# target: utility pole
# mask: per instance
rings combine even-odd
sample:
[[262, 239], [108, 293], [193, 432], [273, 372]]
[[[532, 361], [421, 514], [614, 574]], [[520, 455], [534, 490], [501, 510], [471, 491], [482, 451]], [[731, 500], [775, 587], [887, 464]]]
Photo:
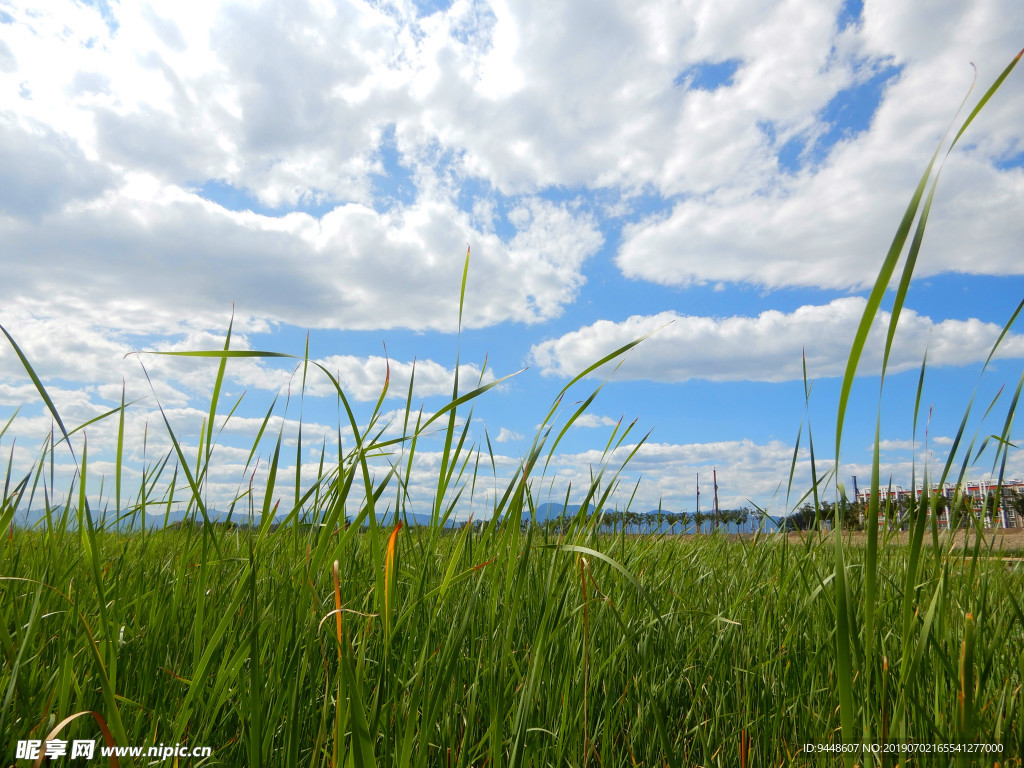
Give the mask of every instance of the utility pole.
[[717, 468], [713, 468], [714, 498], [714, 514], [716, 522], [716, 529], [719, 527], [720, 523], [717, 478]]
[[697, 524], [697, 533], [700, 533], [699, 527], [700, 504], [699, 475], [699, 471], [696, 475], [696, 506], [695, 521]]
[[[856, 504], [859, 500], [859, 493], [857, 484], [857, 480], [856, 476], [852, 476], [854, 493], [854, 503]], [[863, 525], [865, 521], [865, 516], [862, 512], [858, 512], [858, 516], [860, 524]]]

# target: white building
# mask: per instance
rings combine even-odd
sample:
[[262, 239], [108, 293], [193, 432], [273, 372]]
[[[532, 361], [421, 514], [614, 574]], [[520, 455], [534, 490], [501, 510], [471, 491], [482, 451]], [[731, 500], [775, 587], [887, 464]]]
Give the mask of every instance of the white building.
[[[994, 510], [986, 509], [986, 500], [995, 498], [1000, 487], [998, 480], [985, 480], [960, 484], [948, 483], [941, 485], [933, 484], [928, 492], [932, 495], [940, 494], [947, 499], [955, 500], [959, 494], [962, 499], [969, 502], [976, 515], [983, 516], [984, 527], [1015, 528], [1024, 526], [1024, 520], [1019, 519], [1017, 513], [1002, 502], [1008, 494], [1024, 493], [1024, 480], [1004, 480], [999, 491], [1000, 503]], [[923, 486], [919, 485], [914, 491], [898, 486], [892, 486], [879, 490], [879, 521], [884, 523], [886, 503], [891, 507], [911, 498], [920, 499], [923, 493]], [[950, 523], [948, 505], [938, 513], [938, 523], [941, 528], [948, 528]], [[857, 501], [866, 504], [870, 501], [871, 494], [870, 490], [857, 491]]]

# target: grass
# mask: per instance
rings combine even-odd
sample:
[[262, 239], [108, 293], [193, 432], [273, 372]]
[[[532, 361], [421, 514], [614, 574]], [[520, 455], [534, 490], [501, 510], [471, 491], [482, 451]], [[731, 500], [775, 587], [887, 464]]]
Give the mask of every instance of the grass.
[[[388, 563], [387, 543], [365, 532], [325, 536], [338, 563], [337, 592], [331, 566], [314, 570], [305, 542], [282, 530], [257, 543], [248, 531], [220, 532], [221, 558], [213, 556], [209, 532], [192, 527], [140, 536], [99, 535], [97, 548], [107, 605], [105, 621], [94, 574], [73, 537], [20, 532], [16, 552], [9, 546], [4, 567], [26, 580], [5, 584], [5, 646], [17, 658], [5, 680], [4, 732], [12, 738], [39, 737], [66, 714], [87, 710], [103, 712], [120, 744], [178, 743], [214, 746], [216, 765], [612, 765], [739, 765], [745, 743], [747, 765], [808, 764], [799, 753], [804, 742], [833, 742], [839, 729], [833, 559], [829, 547], [729, 541], [722, 537], [574, 537], [572, 545], [509, 527], [481, 532], [403, 528], [397, 535], [387, 600], [376, 594], [377, 562]], [[856, 679], [862, 714], [905, 741], [935, 743], [964, 739], [1003, 744], [1008, 753], [1021, 754], [1020, 682], [1021, 574], [998, 564], [934, 558], [943, 576], [921, 586], [915, 598], [928, 612], [927, 644], [906, 673], [896, 667], [905, 639], [891, 628], [881, 635], [879, 653], [894, 663], [870, 694]], [[893, 547], [880, 556], [879, 624], [899, 628], [907, 551]], [[960, 656], [967, 607], [976, 611], [971, 666], [977, 676], [970, 693], [979, 713], [966, 727], [959, 722]], [[850, 551], [847, 587], [854, 602], [864, 599], [863, 549]], [[77, 720], [62, 737], [93, 737], [95, 724]]]
[[[449, 404], [427, 419], [416, 415], [409, 386], [402, 435], [389, 438], [380, 419], [386, 384], [368, 425], [360, 425], [338, 380], [301, 354], [302, 379], [324, 375], [333, 385], [353, 438], [349, 449], [324, 447], [312, 482], [303, 482], [300, 436], [294, 477], [282, 476], [283, 436], [275, 441], [264, 488], [244, 488], [231, 505], [253, 528], [210, 524], [207, 494], [219, 432], [235, 411], [224, 412], [219, 399], [226, 366], [235, 358], [286, 354], [232, 350], [230, 328], [222, 350], [181, 353], [215, 362], [219, 369], [198, 446], [181, 441], [165, 415], [171, 450], [146, 468], [136, 489], [124, 487], [125, 403], [101, 417], [119, 420], [112, 507], [138, 517], [183, 500], [196, 524], [123, 533], [96, 513], [104, 504], [90, 499], [89, 426], [66, 426], [32, 366], [5, 330], [61, 434], [45, 443], [34, 468], [20, 477], [7, 462], [0, 518], [5, 536], [0, 554], [0, 644], [5, 661], [0, 677], [0, 741], [11, 764], [17, 739], [107, 738], [119, 745], [187, 744], [215, 749], [200, 765], [369, 766], [606, 766], [915, 765], [918, 757], [868, 752], [812, 754], [804, 744], [989, 744], [1000, 752], [933, 754], [927, 765], [1019, 765], [1023, 751], [1024, 574], [991, 557], [981, 538], [952, 547], [924, 513], [937, 500], [925, 498], [913, 515], [908, 546], [896, 546], [878, 533], [876, 508], [869, 511], [866, 545], [853, 548], [842, 539], [607, 535], [582, 515], [563, 533], [518, 524], [537, 504], [548, 460], [594, 396], [563, 412], [568, 393], [600, 365], [612, 364], [640, 340], [609, 354], [572, 380], [552, 406], [516, 476], [496, 495], [487, 525], [451, 530], [441, 526], [487, 476], [491, 448], [468, 443], [473, 403], [499, 381], [467, 390], [456, 381]], [[867, 334], [901, 262], [892, 329], [909, 287], [938, 176], [935, 155], [909, 205], [854, 339], [837, 414], [837, 458], [847, 402]], [[382, 510], [406, 511], [418, 442], [427, 431], [439, 429], [443, 442], [429, 526], [384, 525]], [[983, 455], [1004, 468], [1020, 386], [1008, 399], [1003, 433], [978, 442], [961, 430], [938, 482], [959, 478]], [[571, 502], [608, 510], [618, 490], [619, 466], [605, 463]], [[57, 451], [71, 453], [77, 472], [71, 488], [54, 487], [53, 467]], [[30, 531], [10, 524], [31, 505], [44, 507], [46, 523]], [[816, 476], [808, 496], [845, 491], [832, 475]], [[955, 142], [1015, 65], [1015, 59], [957, 130]], [[633, 439], [631, 426], [616, 428], [605, 454]], [[273, 407], [258, 433], [242, 475], [249, 477]], [[871, 487], [879, 488], [878, 448]]]

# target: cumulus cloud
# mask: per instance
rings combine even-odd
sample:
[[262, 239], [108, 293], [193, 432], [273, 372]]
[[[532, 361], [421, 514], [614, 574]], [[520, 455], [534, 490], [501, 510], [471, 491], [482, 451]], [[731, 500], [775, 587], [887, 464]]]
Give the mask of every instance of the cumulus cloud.
[[[217, 365], [215, 360], [153, 354], [157, 352], [186, 352], [223, 349], [223, 335], [180, 327], [165, 329], [178, 332], [175, 338], [138, 345], [130, 335], [111, 335], [108, 329], [83, 323], [68, 329], [62, 319], [21, 314], [6, 325], [41, 380], [57, 382], [88, 382], [96, 395], [111, 402], [119, 402], [124, 381], [128, 400], [149, 396], [154, 390], [164, 405], [184, 405], [192, 396], [207, 397], [214, 387]], [[314, 360], [338, 380], [347, 398], [359, 402], [377, 401], [389, 375], [388, 398], [406, 399], [410, 380], [414, 376], [413, 397], [450, 396], [453, 390], [455, 370], [432, 360], [404, 361], [377, 356], [332, 355]], [[301, 384], [300, 371], [301, 361], [254, 358], [234, 358], [226, 366], [226, 379], [251, 389], [298, 393]], [[20, 360], [5, 340], [0, 347], [0, 404], [18, 405], [38, 399], [35, 388], [28, 384], [2, 384], [4, 379], [24, 383], [28, 377]], [[495, 374], [475, 364], [459, 365], [459, 390], [464, 393], [495, 380]], [[304, 393], [316, 397], [337, 398], [337, 390], [322, 372], [311, 368]], [[246, 323], [237, 321], [232, 338], [233, 350], [248, 350], [252, 347], [245, 333], [237, 332]]]
[[[413, 161], [432, 147], [447, 152], [465, 175], [485, 180], [505, 193], [533, 192], [546, 186], [653, 187], [663, 195], [706, 194], [723, 187], [748, 191], [777, 181], [779, 147], [793, 137], [807, 138], [820, 130], [829, 101], [887, 61], [907, 68], [887, 103], [904, 124], [910, 114], [927, 126], [911, 143], [939, 133], [967, 80], [966, 62], [990, 50], [978, 63], [985, 77], [1014, 53], [1016, 9], [1011, 0], [989, 0], [938, 9], [904, 4], [865, 7], [859, 23], [839, 28], [839, 4], [717, 4], [694, 0], [671, 6], [658, 2], [458, 2], [441, 13], [420, 15], [413, 4], [350, 3], [330, 8], [314, 3], [184, 3], [172, 19], [143, 4], [116, 7], [118, 35], [110, 35], [96, 10], [68, 3], [48, 11], [18, 12], [8, 40], [11, 55], [31, 77], [35, 111], [72, 130], [96, 152], [141, 166], [171, 183], [213, 177], [250, 190], [269, 205], [315, 197], [340, 202], [369, 202], [368, 172], [380, 169], [376, 156], [384, 129], [393, 125], [401, 153]], [[717, 89], [698, 88], [683, 75], [694, 67], [729, 60], [739, 62], [734, 78]], [[78, 99], [66, 105], [66, 88], [83, 70], [110, 78], [109, 89], [75, 91]], [[910, 90], [928, 82], [924, 98]], [[880, 158], [862, 158], [877, 168]]]
[[[439, 147], [436, 133], [410, 144], [408, 129], [396, 131], [404, 161], [417, 175], [418, 198], [382, 211], [372, 191], [374, 174], [384, 173], [379, 154], [388, 125], [420, 123], [424, 108], [413, 87], [422, 64], [417, 18], [406, 11], [350, 3], [324, 16], [321, 8], [301, 4], [285, 10], [269, 2], [258, 6], [203, 5], [169, 18], [146, 5], [117, 8], [119, 33], [110, 35], [95, 13], [77, 6], [68, 9], [82, 23], [72, 28], [60, 13], [19, 13], [11, 26], [10, 53], [24, 63], [28, 78], [0, 78], [13, 110], [0, 124], [3, 176], [0, 226], [11, 271], [0, 299], [8, 307], [25, 292], [18, 284], [90, 309], [94, 320], [113, 317], [112, 292], [138, 297], [139, 313], [123, 322], [155, 328], [187, 314], [195, 326], [208, 327], [233, 304], [265, 318], [307, 327], [455, 329], [463, 255], [468, 241], [475, 253], [464, 323], [469, 328], [510, 321], [532, 323], [557, 317], [583, 284], [582, 265], [604, 242], [594, 220], [583, 211], [528, 195], [516, 199], [509, 214], [513, 229], [498, 236], [492, 224], [459, 209], [458, 157]], [[201, 197], [206, 181], [229, 185], [281, 215], [229, 211]], [[461, 32], [448, 28], [438, 40], [450, 46]], [[319, 215], [284, 212], [295, 206], [315, 206]], [[251, 57], [252, 45], [259, 44], [266, 56]], [[456, 8], [452, 24], [467, 14]]]
[[[785, 500], [785, 481], [788, 477], [793, 459], [793, 446], [777, 440], [762, 443], [746, 440], [684, 443], [648, 442], [641, 445], [626, 466], [621, 484], [632, 492], [632, 484], [642, 477], [632, 509], [643, 511], [663, 505], [666, 510], [686, 509], [692, 512], [696, 509], [697, 474], [701, 476], [702, 509], [708, 508], [713, 469], [717, 470], [720, 505], [724, 508], [749, 506], [750, 502], [768, 506], [775, 514], [782, 514]], [[562, 482], [574, 481], [574, 486], [584, 486], [591, 467], [597, 467], [606, 459], [612, 467], [625, 460], [636, 448], [635, 444], [620, 446], [607, 455], [599, 449], [559, 456], [558, 467]], [[810, 471], [807, 451], [800, 451], [794, 488], [802, 489], [809, 486]], [[827, 463], [818, 460], [818, 472], [827, 471]]]
[[[741, 177], [726, 175], [718, 186], [676, 200], [668, 213], [649, 215], [625, 228], [616, 261], [625, 276], [678, 287], [723, 281], [768, 287], [863, 288], [872, 282], [915, 185], [972, 80], [971, 60], [979, 63], [979, 85], [987, 86], [1020, 48], [1010, 28], [991, 21], [1001, 13], [1000, 3], [982, 2], [948, 9], [927, 23], [909, 4], [865, 5], [862, 23], [836, 37], [838, 59], [795, 89], [825, 89], [821, 100], [810, 99], [784, 118], [753, 106], [764, 132], [762, 161]], [[950, 271], [986, 275], [1023, 274], [1013, 247], [1024, 235], [1019, 203], [1024, 187], [1024, 173], [1002, 163], [1021, 152], [1017, 126], [1024, 115], [1020, 103], [1000, 93], [971, 130], [971, 142], [948, 159], [917, 275], [924, 276]], [[829, 101], [846, 93], [881, 63], [895, 72], [880, 90], [878, 107], [870, 122], [815, 155], [815, 143], [830, 126]], [[784, 152], [804, 146], [796, 168], [782, 165]], [[738, 72], [736, 90], [745, 87], [748, 67]], [[766, 157], [776, 166], [764, 173]], [[870, 65], [857, 64], [865, 56]]]
[[[345, 205], [318, 220], [299, 212], [280, 219], [228, 211], [180, 190], [156, 190], [142, 182], [87, 207], [49, 219], [39, 226], [12, 219], [0, 220], [0, 230], [8, 246], [8, 278], [0, 288], [0, 299], [9, 308], [26, 301], [21, 285], [61, 297], [62, 306], [80, 306], [87, 321], [140, 332], [159, 330], [187, 315], [190, 325], [211, 328], [222, 326], [224, 313], [237, 305], [239, 312], [309, 328], [410, 328], [452, 331], [457, 327], [459, 291], [469, 225], [466, 216], [447, 204], [425, 203], [397, 214], [381, 215], [361, 205]], [[581, 264], [602, 242], [595, 227], [553, 204], [538, 202], [531, 205], [528, 224], [507, 244], [492, 233], [471, 234], [474, 247], [463, 323], [470, 328], [510, 321], [536, 323], [558, 314], [583, 284]]]
[[26, 217], [36, 223], [42, 215], [58, 210], [72, 200], [94, 198], [113, 182], [113, 174], [104, 166], [88, 160], [80, 148], [73, 140], [45, 125], [22, 126], [10, 112], [0, 112], [0, 215]]
[[[531, 356], [545, 374], [570, 377], [615, 349], [650, 333], [650, 337], [631, 350], [616, 370], [599, 370], [594, 375], [623, 380], [646, 380], [680, 382], [698, 378], [714, 381], [755, 381], [778, 382], [802, 378], [804, 352], [809, 378], [840, 376], [844, 373], [850, 348], [867, 301], [861, 297], [836, 299], [826, 305], [801, 307], [789, 314], [770, 309], [755, 317], [697, 317], [665, 312], [650, 316], [633, 316], [622, 322], [601, 321], [532, 347]], [[963, 365], [984, 361], [1002, 329], [998, 325], [973, 319], [935, 321], [912, 310], [903, 310], [887, 368], [891, 374], [920, 366], [927, 348], [929, 365]], [[860, 374], [878, 374], [890, 317], [882, 312], [868, 339], [859, 369]], [[1024, 335], [1009, 334], [1000, 346], [997, 357], [1024, 358]]]
[[583, 428], [613, 427], [619, 424], [619, 420], [610, 417], [587, 413], [584, 413], [573, 422], [573, 426]]
[[[379, 356], [372, 356], [365, 358], [343, 355], [324, 358], [318, 362], [337, 377], [347, 396], [363, 401], [376, 400], [380, 395], [386, 379], [390, 374], [389, 397], [407, 398], [410, 379], [414, 378], [413, 396], [424, 397], [435, 395], [450, 396], [453, 390], [455, 371], [431, 360], [411, 362], [391, 361]], [[495, 376], [489, 371], [481, 372], [481, 368], [474, 364], [459, 365], [459, 377], [460, 391], [465, 392], [494, 380]], [[334, 395], [335, 391], [331, 385], [314, 385], [313, 394]]]
[[[823, 6], [768, 6], [761, 4], [712, 8], [700, 0], [672, 7], [656, 2], [628, 3], [606, 0], [588, 3], [493, 3], [493, 14], [481, 14], [463, 37], [471, 4], [456, 3], [448, 14], [427, 29], [413, 92], [427, 104], [425, 123], [398, 126], [411, 137], [432, 129], [444, 144], [463, 150], [466, 169], [508, 193], [550, 184], [640, 187], [650, 183], [666, 194], [711, 189], [736, 177], [769, 173], [773, 164], [755, 124], [759, 119], [790, 120], [809, 115], [853, 76], [847, 63], [830, 61], [836, 32], [834, 10]], [[745, 63], [734, 85], [712, 92], [688, 89], [676, 81], [692, 64], [738, 57]], [[801, 46], [777, 46], [771, 40], [800, 38]]]
[[[687, 286], [709, 282], [744, 283], [772, 288], [799, 286], [836, 289], [869, 287], [873, 282], [924, 162], [921, 153], [887, 156], [898, 143], [874, 133], [869, 138], [834, 150], [830, 166], [816, 173], [805, 172], [786, 182], [775, 192], [740, 197], [724, 193], [703, 198], [690, 198], [676, 205], [668, 216], [649, 218], [627, 227], [616, 261], [625, 275], [667, 285]], [[995, 169], [988, 156], [956, 155], [950, 160], [915, 275], [922, 277], [947, 272], [994, 275], [1024, 275], [1024, 268], [1014, 256], [1013, 244], [1024, 238], [1024, 225], [1018, 202], [1024, 192], [1024, 172]]]
[[[899, 451], [924, 450], [925, 443], [923, 439], [915, 443], [914, 441], [905, 439], [885, 439], [878, 442], [880, 451]], [[929, 444], [935, 446], [950, 447], [953, 443], [953, 439], [944, 436], [929, 437]], [[873, 450], [873, 446], [868, 446], [866, 450]]]
[[509, 429], [505, 427], [502, 427], [499, 432], [498, 436], [495, 438], [497, 442], [501, 443], [518, 441], [523, 439], [524, 435], [514, 430]]
[[0, 72], [9, 73], [13, 73], [17, 71], [17, 62], [9, 46], [4, 41], [0, 41]]
[[[234, 304], [241, 313], [307, 327], [456, 329], [460, 283], [468, 233], [474, 247], [463, 325], [477, 328], [509, 320], [532, 323], [557, 316], [583, 283], [581, 265], [603, 241], [593, 222], [574, 215], [563, 206], [536, 200], [528, 205], [521, 231], [507, 243], [492, 233], [474, 231], [465, 214], [444, 202], [423, 202], [408, 209], [382, 215], [358, 203], [339, 207], [319, 220], [301, 212], [278, 218], [229, 211], [178, 188], [156, 187], [143, 177], [90, 204], [35, 224], [18, 219], [0, 220], [12, 277], [0, 286], [0, 301], [10, 308], [23, 299], [22, 284], [61, 298], [64, 305], [82, 306], [90, 320], [141, 330], [159, 328], [187, 315], [194, 326], [217, 327]], [[124, 304], [126, 296], [135, 307], [127, 313], [113, 304]]]
[[[865, 7], [861, 23], [839, 29], [834, 5], [718, 6], [690, 0], [681, 8], [602, 0], [596, 3], [455, 3], [445, 12], [420, 17], [412, 6], [351, 3], [328, 10], [314, 3], [188, 4], [173, 19], [144, 4], [116, 7], [118, 34], [111, 35], [96, 10], [71, 3], [42, 12], [16, 11], [6, 44], [19, 69], [0, 78], [18, 120], [9, 141], [7, 220], [3, 233], [13, 263], [44, 257], [74, 276], [79, 265], [103, 253], [129, 286], [140, 287], [136, 265], [151, 275], [153, 310], [189, 312], [237, 301], [280, 321], [319, 327], [434, 327], [450, 330], [463, 243], [478, 246], [476, 270], [488, 280], [473, 293], [470, 326], [555, 318], [583, 285], [582, 265], [604, 242], [595, 223], [582, 212], [535, 197], [549, 187], [608, 189], [626, 197], [648, 189], [674, 204], [668, 216], [647, 217], [626, 228], [617, 263], [627, 276], [676, 285], [715, 281], [838, 287], [864, 284], [928, 152], [967, 82], [966, 62], [978, 51], [993, 51], [978, 63], [986, 77], [1014, 36], [1007, 0], [983, 0], [963, 8]], [[1014, 151], [1021, 109], [1004, 101], [974, 130], [974, 149], [949, 168], [955, 194], [940, 200], [935, 252], [921, 267], [923, 274], [962, 268], [989, 274], [1020, 272], [1011, 247], [1023, 234], [1017, 209], [1024, 174], [995, 167], [992, 160]], [[903, 68], [887, 89], [870, 129], [837, 144], [821, 164], [793, 174], [779, 168], [779, 152], [793, 139], [811, 145], [826, 126], [831, 100], [889, 63]], [[385, 135], [392, 135], [401, 161], [415, 174], [420, 196], [412, 205], [382, 214], [373, 188]], [[207, 206], [193, 192], [208, 180], [228, 184], [270, 207], [314, 206], [330, 212], [321, 219], [300, 215], [259, 218]], [[454, 202], [466, 182], [526, 199], [502, 236]], [[695, 66], [727, 60], [738, 62], [733, 78], [715, 89], [696, 88], [683, 75]], [[183, 283], [201, 267], [211, 277], [201, 285]], [[476, 191], [478, 212], [493, 204], [489, 192]], [[88, 282], [54, 286], [84, 295]], [[256, 272], [273, 291], [252, 284]], [[941, 30], [928, 39], [913, 30]]]

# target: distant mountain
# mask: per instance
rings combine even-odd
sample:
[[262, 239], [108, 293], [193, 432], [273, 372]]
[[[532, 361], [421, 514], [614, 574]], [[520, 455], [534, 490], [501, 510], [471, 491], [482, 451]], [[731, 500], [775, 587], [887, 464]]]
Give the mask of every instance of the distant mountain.
[[[154, 504], [146, 514], [145, 527], [151, 529], [180, 525], [187, 520], [203, 523], [203, 515], [196, 510], [173, 509], [169, 512]], [[102, 511], [91, 510], [94, 526], [125, 530], [138, 530], [142, 527], [141, 513]], [[235, 509], [234, 513], [210, 507], [207, 511], [207, 517], [214, 523], [230, 523], [242, 526], [251, 525], [260, 526], [261, 516], [257, 514], [250, 518], [248, 512]], [[46, 515], [42, 509], [35, 509], [26, 515], [23, 511], [15, 515], [14, 526], [21, 528], [37, 528], [45, 525]], [[409, 513], [399, 518], [407, 525], [428, 526], [431, 521], [430, 515]], [[389, 511], [375, 515], [380, 525], [394, 525], [394, 514]], [[69, 529], [77, 528], [77, 510], [72, 507], [67, 516]], [[63, 511], [50, 513], [54, 523], [59, 524]], [[273, 523], [278, 524], [285, 519], [286, 514], [278, 514]], [[458, 524], [449, 520], [445, 527], [453, 527]], [[353, 519], [354, 515], [349, 514], [349, 520]]]
[[[104, 527], [111, 529], [130, 530], [142, 528], [142, 513], [125, 511], [119, 513], [113, 510], [106, 510], [90, 510], [93, 523], [97, 528]], [[145, 523], [146, 528], [159, 528], [182, 523], [186, 518], [202, 520], [202, 516], [197, 510], [186, 513], [184, 509], [172, 509], [169, 513], [158, 505], [154, 504], [146, 514]], [[38, 528], [46, 525], [46, 515], [43, 509], [35, 509], [27, 514], [23, 511], [16, 514], [13, 521], [16, 526], [22, 528]], [[212, 508], [207, 510], [208, 518], [214, 522], [227, 522], [230, 516], [231, 522], [240, 524], [248, 522], [248, 515], [237, 511], [232, 515], [225, 511]], [[77, 528], [78, 510], [72, 507], [67, 514], [68, 528], [73, 529]], [[51, 518], [54, 524], [59, 524], [63, 516], [63, 509], [51, 511]]]
[[[405, 524], [412, 526], [429, 526], [432, 521], [431, 515], [415, 513], [406, 513], [403, 515], [399, 515], [399, 519]], [[393, 511], [382, 515], [378, 514], [377, 518], [382, 524], [389, 525], [393, 525], [395, 521]], [[443, 527], [448, 528], [453, 528], [459, 526], [462, 521], [456, 521], [449, 518]]]

